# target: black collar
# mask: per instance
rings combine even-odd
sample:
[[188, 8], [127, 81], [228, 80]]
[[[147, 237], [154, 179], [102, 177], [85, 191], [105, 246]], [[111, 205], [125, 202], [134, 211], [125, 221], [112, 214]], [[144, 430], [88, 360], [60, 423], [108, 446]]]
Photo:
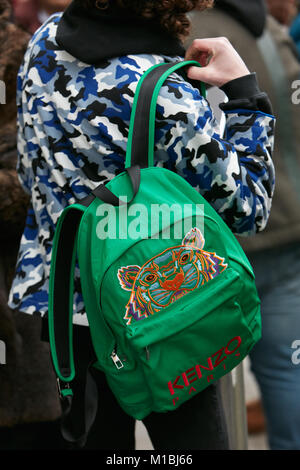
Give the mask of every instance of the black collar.
[[127, 12], [116, 7], [111, 7], [106, 10], [100, 10], [95, 7], [85, 8], [79, 0], [73, 0], [63, 14], [58, 26], [56, 39], [59, 46], [83, 62], [95, 65], [100, 64], [111, 58], [132, 54], [141, 54], [145, 53], [174, 56], [184, 56], [185, 51], [180, 41], [171, 36], [158, 25], [149, 20], [138, 18]]

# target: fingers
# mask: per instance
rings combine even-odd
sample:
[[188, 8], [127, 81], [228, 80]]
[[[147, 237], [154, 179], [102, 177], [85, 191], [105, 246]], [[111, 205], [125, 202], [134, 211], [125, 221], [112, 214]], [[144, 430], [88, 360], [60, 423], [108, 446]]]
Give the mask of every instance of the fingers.
[[194, 60], [200, 63], [203, 67], [190, 67], [187, 72], [190, 79], [202, 81], [214, 86], [222, 86], [227, 82], [250, 73], [244, 62], [228, 40], [228, 39], [224, 37], [217, 38], [197, 39], [196, 38], [188, 49], [185, 56], [186, 60]]
[[197, 39], [195, 40], [194, 40], [190, 47], [187, 49], [185, 58], [188, 60], [194, 60], [202, 53], [212, 53], [212, 47], [213, 47], [212, 43], [208, 40]]
[[187, 71], [188, 78], [192, 80], [195, 80], [199, 81], [215, 86], [220, 86], [223, 84], [223, 80], [215, 73], [214, 69], [207, 67], [200, 68], [195, 66], [191, 66]]
[[194, 40], [193, 42], [186, 52], [186, 60], [196, 60], [201, 54], [205, 53], [208, 55], [213, 55], [224, 48], [231, 44], [230, 43], [227, 38], [223, 37], [216, 38], [198, 39]]
[[226, 37], [221, 37], [219, 38], [215, 38], [197, 39], [193, 41], [193, 42], [186, 52], [186, 60], [195, 60], [199, 62], [203, 68], [199, 68], [194, 66], [190, 67], [187, 72], [189, 78], [193, 80], [199, 80], [210, 84], [213, 79], [214, 81], [214, 69], [208, 66], [211, 59], [215, 59], [224, 48], [228, 48], [230, 44]]
[[208, 83], [206, 75], [203, 69], [199, 69], [198, 67], [192, 66], [187, 70], [187, 74], [188, 78], [192, 80], [196, 80], [203, 81], [203, 82]]

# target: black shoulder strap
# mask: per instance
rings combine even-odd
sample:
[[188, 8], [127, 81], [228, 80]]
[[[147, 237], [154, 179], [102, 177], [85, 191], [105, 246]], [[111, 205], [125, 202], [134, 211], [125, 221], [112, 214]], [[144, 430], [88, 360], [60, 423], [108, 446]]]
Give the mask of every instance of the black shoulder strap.
[[71, 382], [75, 375], [73, 349], [72, 345], [73, 319], [74, 274], [76, 258], [76, 247], [78, 228], [84, 212], [85, 207], [77, 205], [73, 205], [64, 210], [60, 217], [57, 225], [53, 242], [49, 286], [48, 319], [50, 344], [53, 363], [57, 375], [60, 380], [66, 383]]
[[153, 68], [143, 81], [142, 85], [139, 92], [135, 114], [135, 120], [133, 128], [132, 137], [131, 165], [138, 165], [142, 168], [148, 167], [149, 130], [151, 101], [155, 87], [160, 77], [174, 66], [174, 63], [166, 63], [158, 67]]
[[[127, 153], [126, 158], [126, 168], [137, 165], [142, 169], [153, 165], [149, 160], [149, 149], [153, 147], [152, 151], [154, 151], [154, 143], [151, 139], [151, 126], [154, 127], [155, 123], [155, 111], [156, 107], [157, 97], [161, 87], [170, 75], [174, 72], [184, 74], [185, 68], [191, 66], [202, 66], [196, 61], [188, 60], [190, 61], [180, 61], [155, 65], [148, 70], [142, 77], [138, 85], [136, 95], [134, 100], [129, 132]], [[201, 94], [206, 98], [206, 89], [203, 83], [198, 82]], [[188, 77], [185, 74], [185, 79]]]

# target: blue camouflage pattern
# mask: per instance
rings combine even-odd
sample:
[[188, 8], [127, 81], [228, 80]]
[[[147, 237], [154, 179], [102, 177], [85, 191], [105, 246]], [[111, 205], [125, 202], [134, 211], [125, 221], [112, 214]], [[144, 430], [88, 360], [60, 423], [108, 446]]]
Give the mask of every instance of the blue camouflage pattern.
[[[18, 175], [24, 190], [31, 195], [31, 204], [29, 208], [24, 232], [21, 240], [15, 275], [9, 298], [9, 307], [29, 314], [44, 316], [48, 310], [48, 287], [53, 236], [58, 218], [65, 207], [85, 197], [102, 182], [107, 182], [124, 170], [125, 157], [131, 109], [138, 80], [147, 69], [157, 63], [177, 61], [181, 58], [144, 54], [113, 58], [95, 67], [79, 61], [58, 46], [55, 39], [57, 27], [61, 14], [55, 14], [35, 33], [30, 42], [18, 75], [17, 97], [18, 115]], [[263, 230], [268, 220], [274, 188], [274, 169], [271, 157], [274, 137], [274, 117], [258, 111], [239, 109], [226, 112], [226, 136], [220, 137], [219, 126], [207, 101], [201, 96], [200, 91], [178, 74], [172, 74], [159, 93], [156, 119], [155, 156], [157, 164], [176, 172], [184, 178], [206, 198], [235, 233], [246, 236]], [[80, 286], [79, 273], [76, 269], [74, 305], [74, 323], [87, 324]]]

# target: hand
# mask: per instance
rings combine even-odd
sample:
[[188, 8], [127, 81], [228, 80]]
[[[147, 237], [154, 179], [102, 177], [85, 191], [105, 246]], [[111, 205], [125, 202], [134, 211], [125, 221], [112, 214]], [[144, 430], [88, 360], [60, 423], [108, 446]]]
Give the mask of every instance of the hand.
[[221, 87], [226, 83], [237, 78], [250, 74], [249, 70], [240, 56], [230, 43], [227, 38], [220, 38], [198, 39], [194, 40], [192, 44], [186, 52], [185, 60], [197, 60], [203, 67], [191, 66], [188, 70], [188, 76], [190, 79], [202, 81], [210, 85]]

